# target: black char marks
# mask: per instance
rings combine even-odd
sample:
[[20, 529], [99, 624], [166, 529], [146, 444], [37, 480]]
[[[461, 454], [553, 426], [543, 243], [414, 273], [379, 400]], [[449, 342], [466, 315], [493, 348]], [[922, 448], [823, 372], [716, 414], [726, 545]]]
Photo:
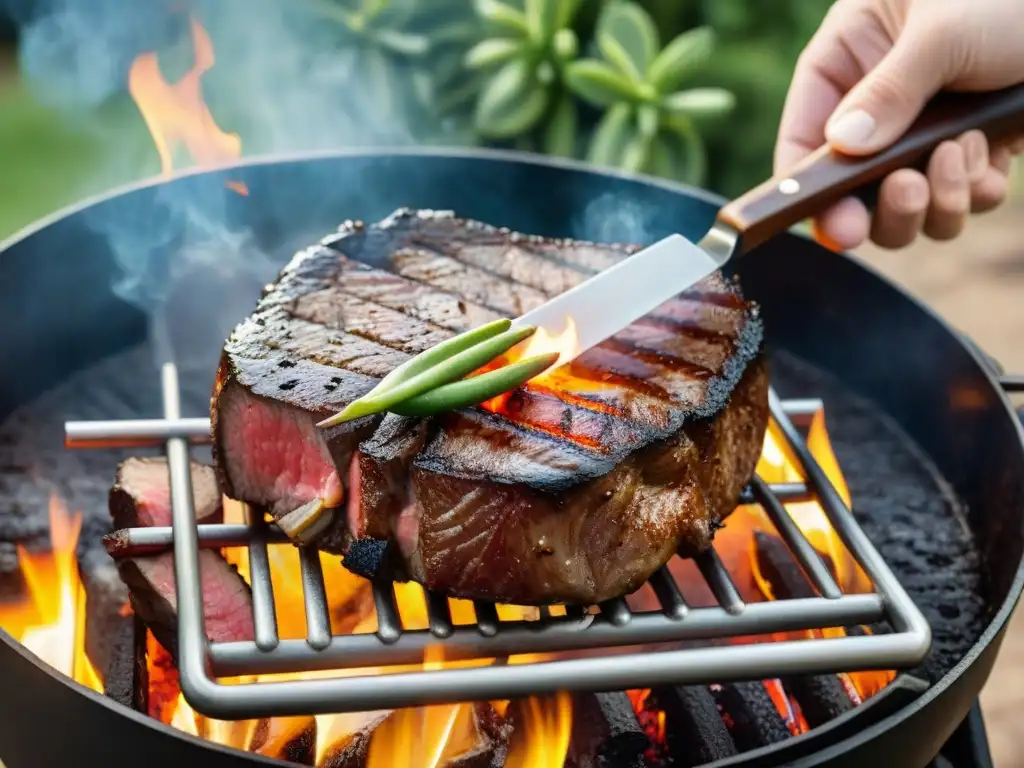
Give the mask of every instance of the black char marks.
[[[473, 408], [425, 421], [372, 417], [318, 435], [313, 423], [359, 396], [402, 361], [449, 335], [500, 317], [518, 315], [629, 256], [636, 247], [546, 239], [513, 233], [443, 213], [400, 211], [375, 226], [348, 223], [321, 244], [298, 254], [227, 343], [212, 407], [218, 471], [230, 495], [283, 512], [319, 494], [339, 474], [347, 486], [347, 528], [356, 536], [397, 541], [409, 575], [429, 587], [459, 595], [522, 603], [593, 602], [631, 591], [678, 549], [701, 552], [754, 469], [767, 419], [767, 375], [760, 355], [761, 327], [756, 308], [743, 300], [736, 285], [715, 274], [684, 297], [674, 299], [552, 376], [511, 393], [499, 407]], [[336, 530], [321, 545], [339, 552], [346, 546], [345, 531]]]

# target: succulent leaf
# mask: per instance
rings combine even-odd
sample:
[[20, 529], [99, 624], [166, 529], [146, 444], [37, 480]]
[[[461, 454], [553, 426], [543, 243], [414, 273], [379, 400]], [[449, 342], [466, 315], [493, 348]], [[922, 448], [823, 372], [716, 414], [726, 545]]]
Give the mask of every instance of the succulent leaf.
[[637, 131], [633, 117], [634, 111], [630, 105], [621, 102], [611, 107], [604, 115], [598, 124], [591, 139], [587, 159], [594, 164], [614, 167]]
[[525, 15], [530, 35], [534, 40], [543, 45], [549, 42], [558, 28], [559, 13], [559, 4], [566, 0], [525, 0]]
[[712, 29], [708, 27], [699, 27], [682, 33], [669, 43], [652, 61], [647, 71], [647, 79], [661, 94], [675, 89], [700, 65], [709, 57], [713, 48], [715, 37]]
[[564, 70], [565, 81], [569, 88], [581, 98], [595, 106], [606, 107], [619, 101], [637, 101], [643, 99], [644, 95], [635, 84], [608, 64], [594, 59], [582, 59], [570, 63]]
[[600, 18], [596, 32], [596, 41], [599, 49], [604, 57], [628, 77], [637, 81], [641, 80], [657, 54], [660, 43], [658, 32], [651, 17], [641, 6], [634, 2], [616, 2], [607, 6]]
[[525, 15], [517, 9], [499, 0], [474, 0], [474, 7], [477, 15], [486, 21], [498, 27], [526, 36], [530, 34], [530, 28]]
[[534, 127], [546, 110], [549, 101], [548, 92], [536, 81], [531, 63], [523, 58], [517, 58], [505, 64], [487, 82], [476, 105], [475, 124], [479, 132], [486, 137], [498, 139], [512, 138]]
[[578, 117], [576, 104], [570, 94], [564, 93], [560, 98], [545, 128], [544, 135], [544, 152], [549, 155], [564, 157], [574, 157], [576, 153], [576, 144]]
[[697, 118], [715, 117], [728, 113], [735, 107], [736, 99], [732, 93], [722, 88], [707, 87], [691, 89], [674, 93], [662, 99], [662, 105], [669, 113]]
[[515, 57], [521, 50], [521, 43], [515, 39], [507, 38], [490, 38], [480, 42], [471, 48], [465, 55], [465, 65], [471, 69], [482, 69], [501, 64]]

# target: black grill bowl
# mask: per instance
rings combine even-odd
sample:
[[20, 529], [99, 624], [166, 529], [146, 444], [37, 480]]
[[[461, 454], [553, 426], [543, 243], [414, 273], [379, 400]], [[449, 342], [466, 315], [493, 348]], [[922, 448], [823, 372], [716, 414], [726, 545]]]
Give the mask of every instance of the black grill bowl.
[[[255, 300], [260, 286], [299, 247], [330, 233], [343, 219], [379, 220], [401, 206], [454, 210], [460, 215], [530, 233], [598, 240], [652, 241], [675, 231], [696, 239], [708, 228], [721, 201], [701, 192], [667, 182], [602, 172], [578, 164], [513, 153], [391, 150], [257, 159], [237, 166], [130, 187], [56, 214], [0, 245], [0, 422], [35, 397], [106, 357], [145, 343], [149, 337], [147, 316], [111, 288], [122, 278], [124, 263], [162, 287], [184, 248], [239, 247], [259, 254], [258, 264], [189, 287], [229, 312], [210, 312], [210, 322], [171, 339], [172, 345], [190, 344], [184, 373], [212, 377], [222, 339]], [[891, 713], [865, 703], [846, 727], [824, 730], [796, 752], [744, 757], [732, 763], [823, 765], [926, 765], [966, 715], [991, 671], [1009, 615], [1022, 590], [1024, 451], [1021, 429], [988, 361], [931, 312], [871, 270], [800, 237], [785, 234], [744, 258], [740, 271], [747, 295], [762, 304], [768, 342], [774, 353], [798, 357], [876, 405], [923, 451], [967, 510], [965, 536], [973, 536], [979, 552], [983, 628], [967, 651], [923, 693]], [[0, 631], [0, 666], [5, 692], [0, 698], [0, 758], [11, 768], [92, 763], [111, 767], [281, 764], [220, 748], [162, 725], [56, 675]], [[226, 181], [244, 181], [250, 194], [243, 197], [225, 187]], [[155, 368], [152, 380], [138, 382], [139, 388], [159, 392]], [[184, 297], [171, 294], [166, 303], [170, 317]], [[226, 284], [239, 311], [222, 294]], [[10, 510], [0, 497], [0, 520]]]

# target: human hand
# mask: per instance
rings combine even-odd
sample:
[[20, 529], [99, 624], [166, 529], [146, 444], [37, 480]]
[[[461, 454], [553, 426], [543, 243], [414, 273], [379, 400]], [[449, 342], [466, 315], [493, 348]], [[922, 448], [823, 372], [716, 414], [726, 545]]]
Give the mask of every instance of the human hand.
[[[928, 100], [940, 90], [980, 91], [998, 90], [1024, 81], [1024, 6], [1020, 0], [837, 0], [798, 61], [783, 113], [775, 155], [775, 173], [782, 174], [827, 141], [835, 150], [856, 155], [873, 154], [894, 142], [907, 130]], [[937, 147], [924, 173], [910, 169], [895, 171], [883, 181], [873, 217], [859, 200], [846, 198], [822, 214], [814, 223], [817, 239], [836, 250], [856, 247], [869, 237], [881, 247], [898, 248], [911, 244], [921, 230], [931, 239], [948, 240], [961, 233], [968, 213], [986, 211], [999, 205], [1006, 197], [1011, 157], [1024, 151], [1024, 125], [1019, 138], [991, 148], [982, 132], [972, 131]]]

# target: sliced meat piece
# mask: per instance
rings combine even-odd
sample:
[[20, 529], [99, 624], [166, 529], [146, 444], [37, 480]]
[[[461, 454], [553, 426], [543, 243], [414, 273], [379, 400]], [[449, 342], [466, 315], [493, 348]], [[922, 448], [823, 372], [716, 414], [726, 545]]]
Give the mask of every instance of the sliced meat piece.
[[[109, 507], [115, 528], [171, 526], [168, 465], [165, 457], [149, 458], [128, 458], [117, 467], [114, 485], [110, 492]], [[223, 521], [222, 496], [212, 467], [192, 460], [191, 471], [196, 518], [199, 523], [219, 523]]]
[[459, 596], [519, 603], [596, 602], [630, 592], [677, 551], [693, 554], [709, 547], [716, 522], [729, 513], [754, 470], [767, 423], [767, 373], [760, 351], [762, 329], [757, 307], [743, 299], [737, 284], [717, 274], [662, 306], [570, 364], [486, 405], [426, 420], [369, 417], [321, 432], [313, 425], [369, 390], [386, 372], [449, 335], [498, 317], [518, 315], [629, 256], [636, 246], [584, 243], [522, 235], [444, 213], [402, 210], [375, 226], [349, 222], [338, 233], [295, 257], [226, 344], [212, 403], [216, 466], [228, 495], [269, 508], [279, 516], [327, 492], [339, 479], [346, 487], [346, 511], [318, 544], [343, 554], [351, 537], [397, 541], [408, 574], [430, 588]]
[[[200, 549], [199, 560], [206, 632], [209, 640], [219, 642], [254, 640], [251, 593], [248, 585], [233, 566], [216, 550]], [[133, 609], [167, 650], [176, 655], [177, 637], [177, 604], [173, 553], [167, 552], [153, 555], [118, 559], [118, 572], [128, 588]], [[131, 521], [133, 525], [169, 525], [171, 520], [168, 474], [164, 460], [129, 459], [118, 468], [116, 483], [110, 494], [110, 512], [115, 521]], [[197, 517], [205, 515], [203, 522], [221, 521], [222, 513], [219, 492], [216, 503], [209, 497], [212, 468], [194, 462], [191, 467]], [[215, 504], [216, 514], [209, 511]]]

